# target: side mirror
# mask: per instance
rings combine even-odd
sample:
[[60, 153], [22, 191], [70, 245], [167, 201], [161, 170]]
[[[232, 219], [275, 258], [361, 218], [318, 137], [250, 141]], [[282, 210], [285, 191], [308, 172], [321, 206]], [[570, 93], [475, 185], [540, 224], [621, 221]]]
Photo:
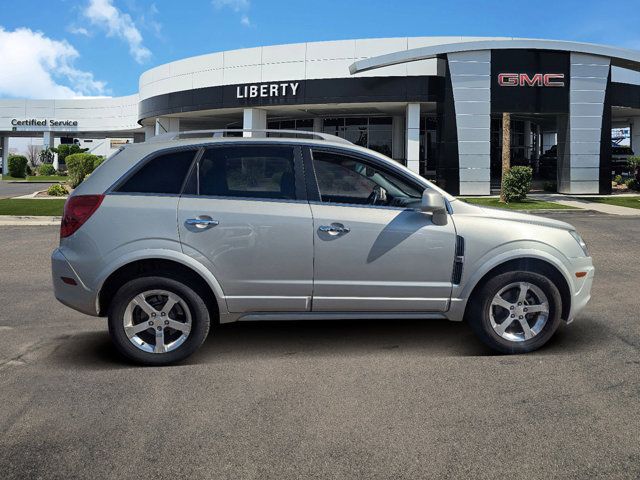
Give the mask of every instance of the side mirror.
[[433, 223], [437, 225], [445, 225], [447, 222], [447, 211], [444, 197], [435, 191], [429, 189], [425, 189], [422, 196], [420, 211], [433, 214]]

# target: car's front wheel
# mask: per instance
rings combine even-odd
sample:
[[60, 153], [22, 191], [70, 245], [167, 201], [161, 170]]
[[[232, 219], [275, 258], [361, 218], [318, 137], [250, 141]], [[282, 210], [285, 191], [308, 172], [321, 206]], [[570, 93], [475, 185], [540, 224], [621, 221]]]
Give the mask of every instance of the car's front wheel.
[[499, 274], [488, 280], [476, 291], [471, 299], [467, 313], [467, 319], [477, 336], [492, 349], [502, 353], [525, 353], [541, 348], [553, 335], [561, 322], [562, 300], [558, 288], [548, 277], [532, 272], [516, 271]]
[[149, 365], [167, 365], [181, 360], [192, 354], [204, 341], [208, 333], [210, 324], [209, 313], [204, 301], [196, 291], [186, 284], [169, 278], [155, 276], [134, 279], [123, 285], [117, 292], [111, 304], [109, 315], [109, 330], [112, 340], [121, 354], [136, 362]]

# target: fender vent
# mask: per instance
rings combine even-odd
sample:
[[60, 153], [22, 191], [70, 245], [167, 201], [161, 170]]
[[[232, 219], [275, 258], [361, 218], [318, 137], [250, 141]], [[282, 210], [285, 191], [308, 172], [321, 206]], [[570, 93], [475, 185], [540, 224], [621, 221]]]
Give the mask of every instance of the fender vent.
[[457, 235], [456, 237], [455, 258], [453, 266], [452, 277], [452, 283], [456, 285], [460, 283], [462, 277], [463, 269], [464, 258], [465, 248], [465, 239], [461, 236]]

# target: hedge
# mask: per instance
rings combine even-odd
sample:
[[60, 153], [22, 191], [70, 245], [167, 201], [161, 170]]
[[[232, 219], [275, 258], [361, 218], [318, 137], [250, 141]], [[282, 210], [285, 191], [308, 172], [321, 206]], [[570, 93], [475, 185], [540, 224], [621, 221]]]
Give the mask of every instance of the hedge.
[[72, 188], [76, 188], [84, 179], [88, 175], [101, 163], [102, 157], [86, 153], [75, 153], [77, 154], [72, 154], [66, 157], [66, 162], [68, 173], [69, 183]]
[[531, 188], [532, 180], [532, 168], [523, 166], [514, 166], [508, 171], [503, 179], [503, 192], [506, 203], [514, 201], [520, 201], [525, 199]]
[[26, 178], [28, 161], [25, 156], [17, 155], [11, 155], [8, 159], [8, 172], [11, 177], [18, 178]]

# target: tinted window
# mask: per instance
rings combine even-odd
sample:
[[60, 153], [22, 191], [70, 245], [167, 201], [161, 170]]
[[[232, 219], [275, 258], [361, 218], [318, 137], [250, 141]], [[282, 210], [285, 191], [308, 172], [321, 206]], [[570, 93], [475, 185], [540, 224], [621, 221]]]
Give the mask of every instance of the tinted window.
[[207, 151], [200, 162], [199, 168], [200, 190], [200, 195], [282, 199], [295, 199], [294, 153], [292, 147], [266, 146], [213, 147]]
[[322, 202], [337, 203], [362, 204], [396, 206], [408, 206], [420, 201], [423, 189], [418, 185], [411, 184], [400, 177], [350, 156], [335, 153], [313, 150], [313, 162]]
[[186, 175], [193, 161], [196, 151], [192, 150], [190, 151], [181, 151], [164, 154], [150, 160], [140, 169], [136, 172], [117, 190], [118, 192], [139, 193], [179, 194]]

